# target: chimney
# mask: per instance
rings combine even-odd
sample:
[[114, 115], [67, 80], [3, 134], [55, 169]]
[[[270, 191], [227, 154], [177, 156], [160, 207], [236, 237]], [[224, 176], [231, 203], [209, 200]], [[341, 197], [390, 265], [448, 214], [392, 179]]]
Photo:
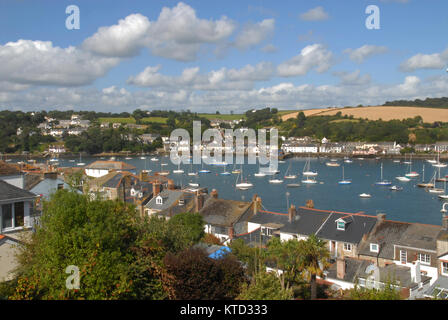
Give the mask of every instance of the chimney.
[[148, 173], [143, 171], [140, 171], [139, 175], [139, 179], [142, 181], [143, 181], [148, 177]]
[[159, 194], [161, 190], [161, 186], [159, 182], [157, 181], [156, 180], [153, 184], [153, 197], [155, 197]]
[[448, 231], [448, 217], [447, 215], [443, 215], [442, 220], [442, 226], [443, 230]]
[[167, 188], [168, 186], [168, 190], [174, 190], [175, 188], [175, 184], [173, 180], [171, 179], [169, 179], [168, 181]]
[[336, 262], [337, 263], [336, 268], [337, 266], [337, 278], [340, 279], [344, 279], [346, 270], [346, 263], [344, 259], [338, 258]]
[[258, 210], [260, 210], [262, 207], [262, 201], [260, 197], [257, 197], [259, 196], [255, 194], [252, 201], [253, 203], [253, 213], [254, 215], [257, 214]]
[[234, 231], [233, 226], [232, 226], [228, 228], [228, 232], [230, 240], [233, 240], [234, 236]]
[[377, 216], [377, 220], [378, 224], [379, 224], [385, 221], [386, 219], [386, 214], [382, 213], [378, 213]]
[[217, 199], [218, 197], [218, 193], [216, 189], [213, 189], [210, 195], [214, 198]]
[[289, 222], [292, 223], [296, 215], [296, 208], [292, 203], [288, 211]]
[[416, 283], [420, 283], [422, 281], [421, 279], [420, 262], [418, 261], [416, 261], [412, 264], [411, 269], [411, 277], [412, 281]]
[[204, 197], [200, 191], [197, 191], [195, 199], [196, 205], [196, 212], [199, 212], [203, 207], [204, 201]]

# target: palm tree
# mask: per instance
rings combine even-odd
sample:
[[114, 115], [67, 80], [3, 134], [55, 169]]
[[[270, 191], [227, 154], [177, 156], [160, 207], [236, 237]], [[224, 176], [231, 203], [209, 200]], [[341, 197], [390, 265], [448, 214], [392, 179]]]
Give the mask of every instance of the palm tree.
[[299, 260], [300, 268], [310, 280], [311, 288], [311, 299], [313, 300], [317, 298], [317, 294], [316, 277], [323, 275], [323, 271], [329, 266], [329, 262], [330, 254], [326, 246], [326, 242], [320, 239], [315, 235], [313, 234], [306, 240], [300, 241], [300, 252], [301, 252]]

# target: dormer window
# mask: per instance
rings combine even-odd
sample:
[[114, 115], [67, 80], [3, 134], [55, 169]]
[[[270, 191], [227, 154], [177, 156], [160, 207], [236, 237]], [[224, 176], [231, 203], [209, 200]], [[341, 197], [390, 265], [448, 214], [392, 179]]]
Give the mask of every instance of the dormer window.
[[273, 233], [273, 229], [265, 227], [261, 227], [261, 234], [267, 236], [272, 236]]
[[341, 220], [338, 220], [337, 223], [337, 230], [340, 230], [345, 231], [345, 221]]
[[379, 252], [379, 248], [378, 244], [374, 243], [371, 243], [370, 246], [370, 250], [371, 252], [375, 252], [377, 253]]
[[185, 203], [184, 199], [179, 199], [178, 205], [181, 206], [183, 206]]
[[163, 198], [161, 196], [157, 196], [156, 199], [156, 204], [158, 205], [162, 205], [163, 203]]

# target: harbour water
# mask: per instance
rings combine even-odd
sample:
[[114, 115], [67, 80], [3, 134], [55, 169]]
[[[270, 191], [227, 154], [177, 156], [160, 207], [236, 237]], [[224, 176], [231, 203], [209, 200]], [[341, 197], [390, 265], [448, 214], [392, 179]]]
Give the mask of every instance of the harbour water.
[[[252, 189], [244, 191], [236, 189], [235, 184], [239, 174], [221, 175], [224, 170], [231, 172], [235, 165], [221, 166], [205, 165], [181, 165], [180, 168], [184, 170], [184, 174], [175, 174], [171, 172], [179, 167], [170, 162], [169, 157], [159, 157], [159, 162], [151, 161], [148, 155], [145, 160], [138, 157], [126, 160], [122, 157], [116, 157], [116, 161], [123, 161], [135, 166], [139, 170], [150, 169], [154, 172], [162, 170], [170, 170], [170, 177], [179, 185], [187, 186], [189, 182], [199, 183], [201, 187], [207, 187], [209, 191], [216, 188], [220, 198], [250, 201], [255, 193], [261, 197], [263, 206], [267, 210], [286, 213], [288, 205], [304, 206], [309, 199], [313, 200], [315, 208], [320, 209], [347, 212], [362, 212], [369, 215], [375, 215], [379, 213], [386, 213], [387, 219], [401, 221], [440, 225], [441, 223], [443, 201], [438, 199], [437, 194], [428, 192], [423, 188], [415, 186], [422, 181], [423, 165], [425, 169], [425, 182], [429, 181], [434, 174], [435, 170], [439, 170], [424, 160], [412, 160], [412, 171], [417, 171], [421, 175], [408, 182], [400, 182], [395, 177], [404, 175], [409, 172], [409, 165], [384, 159], [366, 159], [362, 160], [354, 159], [352, 163], [344, 163], [342, 159], [338, 159], [339, 167], [330, 167], [326, 165], [330, 158], [310, 158], [311, 170], [319, 172], [316, 179], [319, 183], [309, 185], [300, 183], [303, 177], [301, 174], [307, 158], [290, 158], [279, 164], [279, 173], [276, 177], [282, 180], [289, 166], [288, 174], [294, 174], [298, 177], [293, 180], [286, 179], [280, 184], [272, 184], [268, 182], [273, 176], [255, 177], [254, 174], [260, 170], [258, 164], [243, 164], [243, 177], [255, 185]], [[381, 180], [380, 173], [381, 162], [383, 166], [383, 179], [391, 181], [395, 185], [403, 187], [402, 191], [391, 191], [388, 186], [379, 186], [374, 184]], [[59, 167], [67, 167], [76, 166], [77, 159], [71, 160], [60, 158]], [[351, 179], [353, 183], [346, 185], [341, 185], [337, 182], [342, 179], [342, 167], [344, 167], [345, 179]], [[200, 173], [196, 176], [188, 176], [187, 173], [191, 171], [197, 172], [203, 168], [210, 169], [211, 173]], [[91, 157], [83, 157], [81, 161], [87, 164], [100, 159]], [[448, 172], [448, 168], [440, 168], [440, 177], [444, 177]], [[372, 198], [359, 198], [360, 193], [369, 193]], [[286, 187], [291, 183], [299, 183], [300, 187], [292, 188]], [[437, 187], [444, 188], [444, 182], [437, 182]], [[240, 164], [235, 167], [240, 170]], [[160, 165], [167, 162], [166, 166]]]

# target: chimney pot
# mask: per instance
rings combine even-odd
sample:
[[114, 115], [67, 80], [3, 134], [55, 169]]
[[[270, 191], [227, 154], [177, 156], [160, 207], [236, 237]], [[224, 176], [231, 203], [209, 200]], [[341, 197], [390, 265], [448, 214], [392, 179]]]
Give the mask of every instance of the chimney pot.
[[447, 215], [443, 215], [442, 220], [442, 226], [443, 230], [448, 231], [448, 217]]
[[218, 197], [218, 191], [215, 189], [213, 189], [210, 195], [214, 198], [217, 199]]
[[344, 279], [345, 275], [346, 264], [345, 259], [338, 258], [336, 264], [337, 262], [336, 268], [337, 266], [337, 278], [340, 279]]
[[378, 213], [377, 216], [377, 221], [380, 222], [384, 222], [386, 219], [386, 214], [382, 213]]
[[289, 221], [291, 223], [294, 219], [296, 215], [296, 208], [292, 203], [288, 211], [288, 215]]

